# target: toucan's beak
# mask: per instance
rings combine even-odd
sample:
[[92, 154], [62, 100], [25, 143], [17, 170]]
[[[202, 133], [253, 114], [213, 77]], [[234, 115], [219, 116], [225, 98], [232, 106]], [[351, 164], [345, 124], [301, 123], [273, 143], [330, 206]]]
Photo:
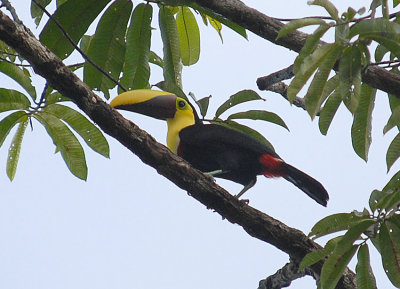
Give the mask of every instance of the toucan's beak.
[[135, 112], [155, 118], [165, 120], [170, 118], [174, 118], [176, 111], [176, 95], [168, 92], [162, 91], [153, 90], [145, 89], [134, 90], [125, 92], [119, 95], [112, 100], [110, 104], [113, 108], [120, 109]]

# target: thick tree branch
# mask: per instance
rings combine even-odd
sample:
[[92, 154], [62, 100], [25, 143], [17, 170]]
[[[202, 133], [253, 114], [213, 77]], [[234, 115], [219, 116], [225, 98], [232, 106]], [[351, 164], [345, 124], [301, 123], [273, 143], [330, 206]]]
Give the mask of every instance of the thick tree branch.
[[[298, 53], [303, 46], [308, 36], [308, 34], [298, 31], [296, 31], [278, 40], [276, 39], [279, 31], [284, 24], [283, 23], [256, 10], [247, 6], [242, 2], [238, 0], [194, 0], [194, 2], [206, 9], [212, 10], [213, 12], [217, 13], [238, 24], [259, 36], [270, 41], [275, 44], [283, 46]], [[364, 71], [362, 80], [370, 86], [394, 95], [400, 98], [399, 87], [400, 89], [400, 75], [388, 71], [382, 68], [374, 66], [375, 67], [369, 67]]]
[[[0, 39], [10, 46], [32, 65], [35, 72], [45, 78], [50, 85], [71, 100], [108, 134], [116, 139], [134, 153], [145, 163], [155, 168], [159, 173], [173, 182], [207, 207], [214, 210], [232, 223], [239, 224], [249, 235], [269, 243], [289, 254], [290, 258], [298, 261], [307, 253], [321, 247], [311, 240], [299, 230], [291, 228], [267, 215], [241, 202], [214, 183], [212, 179], [192, 167], [186, 162], [171, 152], [164, 146], [158, 143], [149, 135], [131, 122], [125, 119], [115, 110], [102, 100], [49, 50], [44, 46], [23, 26], [16, 23], [0, 11]], [[348, 272], [339, 284], [339, 288], [355, 288], [354, 281], [354, 273]], [[314, 276], [319, 276], [322, 262], [320, 262], [311, 267]]]

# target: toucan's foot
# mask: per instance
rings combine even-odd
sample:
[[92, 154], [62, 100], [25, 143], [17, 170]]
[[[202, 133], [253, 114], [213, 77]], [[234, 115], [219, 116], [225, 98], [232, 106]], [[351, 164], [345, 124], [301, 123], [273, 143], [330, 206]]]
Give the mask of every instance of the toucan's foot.
[[238, 200], [239, 202], [242, 206], [250, 204], [249, 203], [249, 199], [240, 199]]
[[216, 171], [204, 172], [204, 174], [211, 176], [217, 176], [221, 174], [226, 173], [222, 170], [214, 170]]
[[244, 187], [236, 196], [237, 199], [238, 197], [238, 199], [248, 190], [255, 185], [256, 181], [256, 179], [254, 179], [250, 181], [250, 183], [245, 186]]

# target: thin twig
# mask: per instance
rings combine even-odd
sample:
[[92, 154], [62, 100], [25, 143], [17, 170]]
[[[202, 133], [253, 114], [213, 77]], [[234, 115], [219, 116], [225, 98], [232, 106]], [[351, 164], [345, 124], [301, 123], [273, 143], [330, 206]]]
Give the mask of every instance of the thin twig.
[[308, 17], [298, 18], [282, 18], [270, 17], [276, 20], [284, 22], [288, 22], [296, 20], [314, 18], [316, 18], [324, 20], [335, 20], [331, 17], [327, 16], [306, 16]]
[[4, 62], [6, 62], [12, 64], [16, 66], [23, 67], [31, 67], [31, 65], [29, 64], [21, 64], [15, 63], [6, 59], [7, 58], [0, 57], [0, 60]]
[[11, 56], [18, 57], [19, 55], [18, 54], [14, 54], [6, 51], [0, 51], [0, 54], [3, 54]]
[[39, 108], [46, 100], [47, 99], [46, 94], [48, 88], [49, 86], [47, 81], [44, 87], [43, 91], [41, 95], [41, 97], [38, 103], [37, 104]]
[[391, 67], [399, 64], [400, 62], [400, 60], [392, 60], [390, 61], [384, 61], [372, 63], [369, 64], [369, 66], [385, 65], [388, 65], [388, 67]]
[[99, 66], [90, 59], [78, 46], [64, 29], [61, 25], [41, 4], [36, 1], [38, 0], [32, 0], [48, 17], [52, 20], [61, 31], [74, 48], [79, 52], [84, 59], [92, 65], [105, 76], [109, 79], [115, 84], [119, 86], [123, 91], [127, 91], [127, 89], [121, 84], [106, 72]]
[[283, 80], [291, 79], [294, 75], [293, 68], [293, 64], [288, 67], [283, 69], [263, 77], [258, 78], [257, 81], [257, 85], [260, 90], [265, 90], [272, 85], [279, 82]]
[[[309, 17], [297, 18], [280, 18], [270, 17], [276, 20], [284, 22], [288, 22], [296, 20], [305, 19], [316, 18], [324, 20], [335, 20], [331, 17], [327, 16], [307, 16]], [[374, 13], [371, 13], [367, 15], [359, 18], [354, 19], [350, 21], [342, 23], [340, 23], [340, 25], [347, 24], [352, 22], [356, 22], [356, 23], [369, 18], [374, 18]], [[389, 19], [395, 18], [400, 12], [395, 12], [388, 15]]]
[[15, 9], [8, 0], [4, 0], [0, 1], [4, 4], [0, 5], [6, 7], [6, 8], [11, 14], [15, 22], [17, 22], [19, 24], [23, 24], [23, 23], [19, 18], [17, 14]]

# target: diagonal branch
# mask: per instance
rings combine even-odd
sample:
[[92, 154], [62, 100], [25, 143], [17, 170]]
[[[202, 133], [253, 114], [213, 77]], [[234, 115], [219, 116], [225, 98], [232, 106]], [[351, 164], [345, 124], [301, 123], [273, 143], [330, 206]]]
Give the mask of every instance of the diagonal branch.
[[[238, 24], [259, 36], [274, 43], [285, 47], [298, 53], [305, 43], [308, 34], [299, 31], [295, 31], [284, 37], [276, 39], [279, 31], [284, 24], [276, 19], [268, 16], [255, 9], [249, 7], [239, 0], [194, 0], [194, 2], [204, 8], [212, 11]], [[400, 75], [391, 72], [376, 66], [370, 66], [363, 72], [362, 80], [372, 87], [394, 95], [400, 99], [399, 89], [400, 85]]]
[[[241, 202], [213, 182], [212, 178], [191, 167], [188, 163], [171, 152], [164, 146], [158, 143], [149, 135], [133, 123], [129, 121], [103, 101], [47, 48], [40, 43], [23, 25], [19, 25], [0, 11], [0, 39], [10, 46], [32, 65], [35, 72], [45, 78], [51, 86], [70, 99], [109, 135], [113, 137], [135, 154], [145, 163], [155, 168], [159, 174], [163, 175], [207, 207], [214, 210], [229, 221], [240, 225], [249, 235], [269, 243], [288, 254], [291, 258], [298, 261], [307, 253], [320, 248], [318, 244], [309, 239], [305, 234], [298, 230], [287, 226], [281, 222]], [[349, 270], [339, 284], [337, 288], [355, 288], [355, 274]], [[319, 276], [323, 262], [319, 262], [311, 267], [313, 276]]]

